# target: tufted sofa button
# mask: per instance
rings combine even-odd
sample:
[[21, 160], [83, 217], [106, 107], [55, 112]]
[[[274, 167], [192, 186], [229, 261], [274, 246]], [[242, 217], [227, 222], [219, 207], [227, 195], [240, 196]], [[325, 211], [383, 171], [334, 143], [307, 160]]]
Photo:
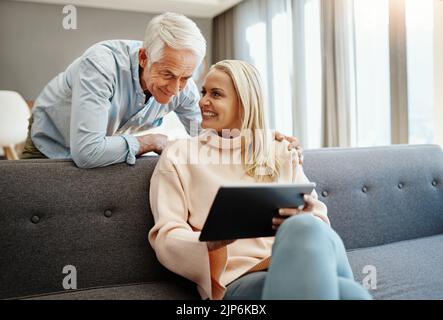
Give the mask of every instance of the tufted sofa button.
[[323, 191], [322, 194], [323, 197], [327, 197], [328, 196], [328, 192], [327, 191]]
[[365, 185], [362, 189], [362, 192], [367, 193], [368, 190], [366, 186]]
[[36, 224], [40, 221], [40, 217], [36, 215], [34, 215], [33, 217], [32, 215], [31, 222], [35, 224]]
[[403, 188], [403, 184], [401, 183], [399, 183], [398, 186], [399, 189], [402, 189]]
[[104, 217], [110, 218], [112, 215], [112, 211], [110, 210], [105, 210], [104, 215], [106, 216]]
[[437, 186], [437, 181], [433, 180], [432, 183], [433, 186]]

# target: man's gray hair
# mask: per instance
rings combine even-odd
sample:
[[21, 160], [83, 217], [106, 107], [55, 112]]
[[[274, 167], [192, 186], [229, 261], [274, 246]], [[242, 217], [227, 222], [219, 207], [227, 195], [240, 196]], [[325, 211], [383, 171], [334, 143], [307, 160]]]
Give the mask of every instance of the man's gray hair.
[[165, 45], [178, 50], [185, 49], [192, 50], [199, 59], [199, 63], [202, 61], [206, 53], [206, 41], [197, 25], [193, 21], [181, 14], [167, 12], [153, 18], [148, 24], [145, 32], [144, 45], [143, 45], [147, 52], [148, 58], [148, 68], [153, 63], [158, 61], [162, 58]]

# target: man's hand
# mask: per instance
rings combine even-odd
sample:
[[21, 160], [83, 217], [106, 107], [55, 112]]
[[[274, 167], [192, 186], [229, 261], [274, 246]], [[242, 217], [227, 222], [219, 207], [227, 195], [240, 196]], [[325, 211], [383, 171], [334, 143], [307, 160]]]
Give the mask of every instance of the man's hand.
[[299, 208], [280, 208], [279, 211], [279, 216], [273, 218], [272, 221], [272, 228], [273, 230], [277, 230], [282, 223], [289, 217], [294, 215], [303, 214], [312, 214], [315, 204], [315, 200], [312, 196], [312, 195], [305, 194], [303, 198], [305, 203], [304, 202], [304, 206], [300, 206]]
[[146, 134], [148, 135], [138, 136], [136, 137], [139, 142], [140, 146], [140, 148], [137, 154], [137, 155], [141, 155], [145, 153], [153, 151], [158, 154], [161, 154], [167, 143], [168, 138], [166, 135], [160, 134]]
[[232, 243], [237, 240], [224, 240], [220, 241], [208, 241], [207, 244], [208, 250], [211, 251], [219, 249]]
[[303, 151], [302, 147], [300, 145], [299, 140], [295, 137], [290, 136], [286, 136], [282, 134], [277, 131], [275, 131], [275, 140], [279, 141], [286, 140], [290, 143], [288, 149], [290, 150], [295, 149], [297, 152], [299, 160], [299, 164], [302, 165], [304, 160]]

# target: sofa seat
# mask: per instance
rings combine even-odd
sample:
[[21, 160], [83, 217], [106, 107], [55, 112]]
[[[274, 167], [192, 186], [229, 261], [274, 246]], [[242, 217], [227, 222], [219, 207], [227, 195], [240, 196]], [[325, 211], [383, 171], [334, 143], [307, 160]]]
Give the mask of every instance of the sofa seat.
[[23, 298], [25, 300], [166, 300], [170, 299], [181, 300], [191, 300], [200, 299], [195, 290], [190, 290], [189, 287], [179, 285], [175, 282], [171, 281], [157, 281], [157, 282], [126, 285], [106, 287], [86, 289], [87, 290], [79, 290], [65, 291], [58, 293], [48, 294]]
[[377, 286], [375, 290], [369, 290], [375, 299], [443, 299], [443, 234], [434, 236], [382, 245], [374, 247], [351, 250], [348, 253], [349, 260], [353, 270], [355, 279], [361, 283], [368, 273], [364, 274], [363, 271], [365, 265], [372, 265], [376, 268]]

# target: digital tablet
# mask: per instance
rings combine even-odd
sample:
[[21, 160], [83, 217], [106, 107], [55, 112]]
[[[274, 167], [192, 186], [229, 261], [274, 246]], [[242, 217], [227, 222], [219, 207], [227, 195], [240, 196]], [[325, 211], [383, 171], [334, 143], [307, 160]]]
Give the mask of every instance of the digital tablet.
[[278, 208], [296, 208], [304, 204], [303, 194], [311, 194], [316, 185], [315, 183], [299, 184], [289, 184], [266, 183], [262, 184], [247, 184], [225, 185], [220, 187], [216, 195], [198, 240], [203, 241], [209, 241], [263, 237], [274, 236], [276, 231], [272, 229], [272, 218], [278, 214]]

